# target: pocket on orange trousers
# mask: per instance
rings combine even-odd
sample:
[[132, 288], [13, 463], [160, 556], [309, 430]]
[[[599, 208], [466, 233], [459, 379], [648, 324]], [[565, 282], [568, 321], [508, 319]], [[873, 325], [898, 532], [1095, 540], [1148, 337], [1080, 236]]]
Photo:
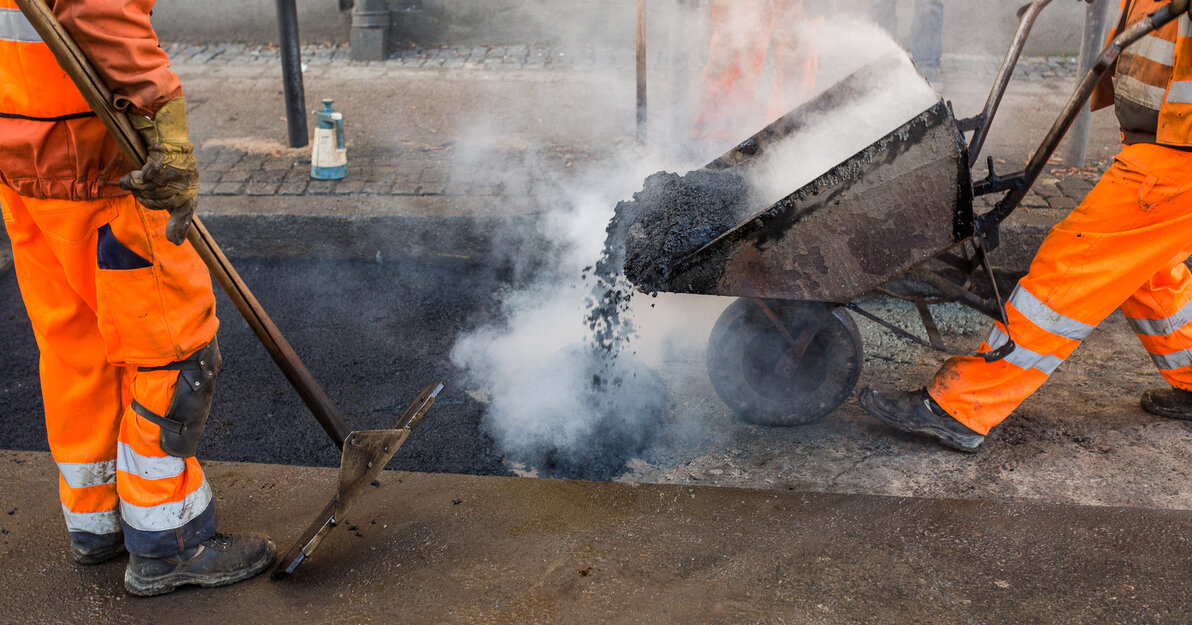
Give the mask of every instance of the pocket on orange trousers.
[[96, 269], [96, 279], [98, 314], [100, 330], [108, 346], [109, 361], [116, 364], [153, 365], [177, 360], [178, 356], [159, 292], [159, 275], [157, 266], [135, 269]]

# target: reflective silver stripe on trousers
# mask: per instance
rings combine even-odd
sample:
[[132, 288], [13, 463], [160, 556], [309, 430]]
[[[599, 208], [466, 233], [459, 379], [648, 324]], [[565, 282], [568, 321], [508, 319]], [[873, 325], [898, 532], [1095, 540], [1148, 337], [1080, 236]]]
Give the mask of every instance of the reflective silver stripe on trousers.
[[1164, 319], [1141, 319], [1126, 317], [1137, 334], [1144, 336], [1166, 336], [1179, 330], [1192, 321], [1192, 302], [1188, 302], [1183, 308], [1173, 315]]
[[166, 503], [147, 507], [137, 506], [121, 500], [119, 509], [125, 523], [138, 530], [151, 532], [175, 529], [183, 526], [200, 515], [211, 504], [212, 492], [205, 478], [199, 488], [185, 497], [182, 501]]
[[169, 479], [182, 474], [186, 468], [184, 459], [170, 456], [156, 457], [150, 457], [137, 454], [126, 443], [118, 443], [116, 467], [121, 471], [147, 479], [154, 480]]
[[115, 510], [89, 513], [78, 513], [70, 511], [64, 504], [62, 508], [64, 517], [68, 530], [74, 532], [85, 532], [99, 535], [110, 534], [122, 531], [119, 511]]
[[[1047, 375], [1051, 375], [1063, 361], [1055, 356], [1038, 354], [1016, 344], [1013, 350], [1004, 360], [1023, 369], [1035, 369]], [[986, 341], [994, 351], [1008, 343], [1008, 336], [995, 326]]]
[[1152, 34], [1144, 37], [1126, 49], [1125, 52], [1138, 56], [1167, 67], [1173, 67], [1175, 63], [1175, 43], [1166, 40]]
[[0, 9], [0, 41], [25, 42], [38, 42], [43, 41], [19, 9]]
[[1159, 370], [1164, 371], [1179, 369], [1192, 365], [1192, 354], [1187, 350], [1183, 350], [1175, 353], [1164, 355], [1151, 354], [1152, 359]]
[[1057, 313], [1028, 291], [1018, 285], [1010, 298], [1010, 303], [1022, 314], [1036, 325], [1050, 333], [1070, 339], [1082, 341], [1095, 327]]
[[116, 478], [116, 468], [117, 464], [115, 459], [91, 463], [57, 463], [58, 469], [68, 487], [75, 489], [79, 489], [108, 484], [115, 484]]

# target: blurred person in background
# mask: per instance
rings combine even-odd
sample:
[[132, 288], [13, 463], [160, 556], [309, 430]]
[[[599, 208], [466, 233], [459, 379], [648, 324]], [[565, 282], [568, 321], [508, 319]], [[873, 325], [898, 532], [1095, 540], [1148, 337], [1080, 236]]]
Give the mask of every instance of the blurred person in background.
[[776, 69], [776, 77], [764, 115], [765, 124], [771, 122], [806, 100], [814, 93], [818, 59], [814, 44], [806, 40], [806, 32], [823, 21], [829, 3], [823, 0], [714, 0], [712, 7], [713, 30], [707, 63], [701, 79], [697, 109], [691, 135], [699, 141], [722, 141], [741, 138], [757, 130], [759, 114], [758, 89], [767, 52], [773, 48]]
[[[932, 83], [939, 83], [942, 51], [943, 0], [914, 0], [914, 14], [910, 36], [910, 52], [913, 60], [920, 73]], [[870, 0], [870, 17], [894, 38], [898, 38], [897, 0]]]

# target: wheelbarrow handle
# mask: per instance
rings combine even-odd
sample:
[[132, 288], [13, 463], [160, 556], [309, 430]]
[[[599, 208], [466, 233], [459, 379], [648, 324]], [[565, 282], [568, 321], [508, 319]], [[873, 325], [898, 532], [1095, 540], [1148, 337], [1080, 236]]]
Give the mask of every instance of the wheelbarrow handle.
[[[342, 448], [349, 430], [341, 415], [235, 270], [200, 220], [196, 216], [188, 233], [188, 239], [253, 331], [338, 448]], [[51, 50], [59, 64], [72, 80], [87, 102], [115, 139], [125, 154], [136, 167], [143, 167], [148, 152], [142, 138], [132, 126], [126, 113], [115, 109], [111, 93], [86, 56], [58, 21], [43, 0], [15, 0], [18, 7]]]
[[1127, 28], [1104, 48], [1087, 74], [1085, 75], [1022, 173], [1008, 178], [1009, 193], [996, 204], [994, 209], [976, 218], [976, 232], [983, 237], [996, 239], [996, 227], [1017, 208], [1041, 173], [1076, 118], [1082, 111], [1094, 90], [1125, 48], [1179, 18], [1187, 9], [1175, 9], [1169, 4], [1162, 7]]

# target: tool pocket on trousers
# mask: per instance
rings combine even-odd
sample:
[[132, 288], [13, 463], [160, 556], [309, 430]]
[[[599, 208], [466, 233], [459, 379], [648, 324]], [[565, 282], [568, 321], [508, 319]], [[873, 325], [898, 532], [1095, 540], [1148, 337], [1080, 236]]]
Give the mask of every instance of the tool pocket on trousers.
[[177, 357], [175, 346], [162, 302], [157, 267], [151, 266], [128, 269], [97, 269], [96, 284], [99, 326], [107, 344], [109, 361], [118, 364], [154, 365], [174, 361]]
[[97, 259], [98, 269], [109, 270], [131, 270], [151, 267], [152, 263], [127, 247], [115, 237], [110, 226], [106, 224], [98, 228]]

